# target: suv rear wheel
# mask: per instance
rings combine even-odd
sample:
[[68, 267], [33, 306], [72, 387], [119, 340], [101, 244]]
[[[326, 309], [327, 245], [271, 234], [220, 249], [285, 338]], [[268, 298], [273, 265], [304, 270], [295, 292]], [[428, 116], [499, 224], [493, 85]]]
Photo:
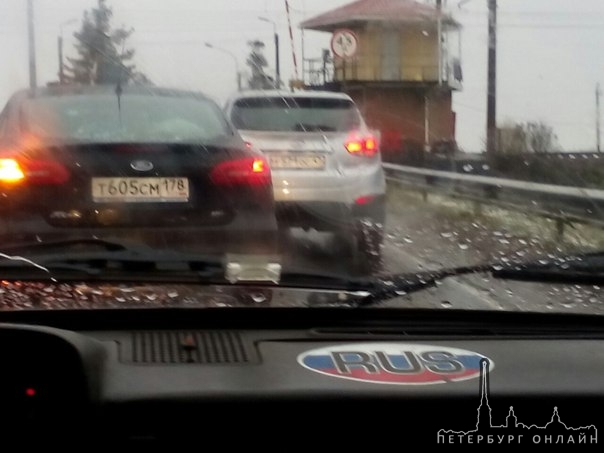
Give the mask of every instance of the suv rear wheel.
[[351, 272], [357, 275], [369, 275], [381, 270], [383, 265], [382, 246], [384, 233], [383, 232], [383, 224], [374, 219], [368, 218], [356, 219], [353, 223], [334, 232], [334, 253], [339, 257], [350, 258]]
[[382, 270], [382, 259], [383, 225], [371, 219], [361, 219], [356, 222], [354, 229], [353, 269], [354, 271], [361, 274], [371, 274]]

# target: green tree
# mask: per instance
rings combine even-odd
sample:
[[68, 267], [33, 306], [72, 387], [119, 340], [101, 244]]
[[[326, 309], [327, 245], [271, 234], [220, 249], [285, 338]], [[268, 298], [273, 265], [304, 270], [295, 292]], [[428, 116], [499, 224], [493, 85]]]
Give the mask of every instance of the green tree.
[[246, 62], [250, 68], [251, 76], [248, 80], [249, 87], [252, 89], [270, 89], [275, 87], [275, 83], [273, 79], [265, 73], [264, 68], [268, 66], [268, 64], [263, 52], [265, 45], [262, 41], [255, 40], [247, 42], [251, 49]]
[[149, 83], [148, 78], [136, 70], [135, 66], [132, 62], [135, 53], [133, 49], [127, 47], [127, 40], [132, 34], [134, 30], [123, 27], [113, 28], [111, 23], [113, 15], [112, 9], [107, 5], [106, 0], [98, 0], [97, 6], [84, 12], [81, 29], [73, 34], [76, 39], [75, 49], [78, 55], [74, 58], [69, 58], [66, 67], [67, 78], [70, 82], [93, 85], [98, 84], [132, 83]]

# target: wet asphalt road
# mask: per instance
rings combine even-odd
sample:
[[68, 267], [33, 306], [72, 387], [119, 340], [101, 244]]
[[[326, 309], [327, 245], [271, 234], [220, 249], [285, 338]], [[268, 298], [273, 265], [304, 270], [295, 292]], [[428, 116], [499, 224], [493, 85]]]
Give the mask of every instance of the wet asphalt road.
[[[434, 287], [386, 302], [386, 306], [394, 306], [488, 310], [498, 310], [581, 313], [593, 313], [604, 314], [604, 289], [596, 286], [560, 285], [496, 280], [485, 274], [478, 274], [446, 279]], [[377, 275], [418, 272], [456, 266], [483, 263], [476, 253], [452, 243], [439, 227], [443, 222], [437, 215], [424, 212], [425, 218], [420, 220], [413, 212], [402, 211], [394, 205], [389, 206], [386, 224], [386, 235], [383, 247], [383, 268]], [[331, 234], [293, 230], [287, 242], [287, 253], [281, 257], [285, 265], [320, 273], [350, 274], [353, 270], [350, 258], [346, 256]], [[499, 235], [499, 231], [487, 231], [484, 233]], [[513, 239], [510, 239], [510, 253], [513, 246]]]
[[[495, 253], [490, 244], [480, 249], [472, 238], [480, 235], [497, 239], [498, 253], [517, 253], [518, 245], [522, 243], [523, 252], [530, 252], [531, 240], [515, 238], [511, 234], [495, 231], [493, 226], [478, 225], [473, 217], [463, 223], [449, 224], [436, 209], [431, 209], [429, 205], [406, 205], [389, 200], [383, 249], [383, 265], [379, 275], [409, 273], [482, 263]], [[581, 287], [573, 285], [557, 285], [496, 280], [486, 275], [468, 275], [460, 277], [446, 279], [435, 287], [387, 301], [385, 305], [418, 307], [552, 312], [552, 311], [597, 313], [604, 314], [604, 290], [599, 287]], [[307, 232], [293, 229], [283, 244], [281, 260], [285, 267], [317, 274], [353, 275], [354, 271], [352, 260], [344, 244], [329, 233]], [[199, 234], [177, 241], [182, 251], [203, 252], [205, 246]], [[174, 241], [174, 237], [164, 237], [151, 246], [161, 246]], [[140, 238], [130, 238], [134, 244], [141, 243]], [[119, 242], [124, 238], [116, 237]], [[102, 237], [109, 240], [113, 237]]]

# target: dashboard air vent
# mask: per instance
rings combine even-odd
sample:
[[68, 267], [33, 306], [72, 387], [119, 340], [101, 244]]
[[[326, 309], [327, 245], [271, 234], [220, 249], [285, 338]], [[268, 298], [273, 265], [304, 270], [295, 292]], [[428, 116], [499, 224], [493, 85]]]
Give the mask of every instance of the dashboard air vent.
[[138, 331], [132, 333], [130, 347], [122, 347], [122, 356], [127, 362], [143, 364], [181, 364], [185, 363], [198, 364], [237, 364], [253, 362], [253, 353], [249, 350], [239, 334], [235, 332], [223, 331]]

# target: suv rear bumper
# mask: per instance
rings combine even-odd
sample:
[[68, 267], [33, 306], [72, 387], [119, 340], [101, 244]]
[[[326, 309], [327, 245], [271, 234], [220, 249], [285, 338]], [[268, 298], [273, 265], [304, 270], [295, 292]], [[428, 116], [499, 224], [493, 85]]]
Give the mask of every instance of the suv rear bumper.
[[321, 202], [315, 201], [303, 202], [297, 201], [291, 202], [281, 201], [276, 203], [277, 220], [280, 227], [298, 227], [306, 229], [315, 229], [321, 231], [333, 231], [350, 228], [360, 219], [370, 219], [374, 222], [383, 224], [385, 220], [385, 195], [377, 195], [363, 204], [351, 204], [336, 202]]

